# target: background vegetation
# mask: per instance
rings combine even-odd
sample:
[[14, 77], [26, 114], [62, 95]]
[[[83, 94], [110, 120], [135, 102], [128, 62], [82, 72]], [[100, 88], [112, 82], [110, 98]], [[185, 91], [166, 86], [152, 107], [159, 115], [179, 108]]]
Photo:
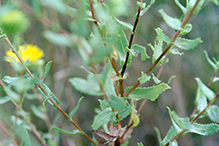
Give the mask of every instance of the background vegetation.
[[[199, 77], [207, 85], [214, 71], [207, 61], [203, 50], [207, 51], [210, 58], [219, 58], [219, 8], [212, 3], [206, 2], [199, 13], [192, 18], [190, 22], [193, 26], [192, 31], [185, 36], [191, 39], [199, 37], [204, 41], [193, 50], [189, 51], [185, 51], [183, 55], [170, 55], [169, 59], [169, 63], [165, 65], [163, 72], [160, 78], [163, 81], [167, 82], [172, 75], [176, 76], [172, 81], [170, 85], [172, 89], [166, 91], [154, 102], [147, 102], [140, 116], [140, 123], [135, 129], [130, 140], [129, 145], [136, 145], [136, 143], [141, 141], [146, 146], [153, 146], [158, 144], [156, 133], [154, 127], [159, 128], [162, 138], [165, 136], [172, 124], [168, 113], [167, 106], [176, 111], [179, 116], [186, 117], [190, 115], [195, 106], [194, 103], [197, 87], [197, 83], [194, 78]], [[20, 42], [37, 45], [44, 51], [44, 62], [52, 61], [51, 69], [44, 82], [45, 82], [59, 99], [62, 108], [68, 113], [75, 107], [80, 97], [85, 97], [81, 102], [79, 109], [73, 118], [84, 131], [86, 133], [91, 136], [92, 132], [90, 131], [94, 116], [96, 115], [95, 109], [100, 107], [97, 97], [85, 95], [78, 92], [73, 88], [68, 79], [74, 77], [81, 77], [86, 78], [87, 73], [80, 67], [84, 65], [76, 47], [61, 47], [50, 43], [44, 36], [44, 31], [54, 29], [62, 31], [61, 28], [69, 31], [69, 23], [70, 17], [57, 12], [53, 8], [43, 5], [43, 15], [39, 17], [37, 1], [33, 0], [15, 0], [10, 2], [12, 3], [26, 14], [29, 20], [29, 27], [20, 38]], [[146, 45], [149, 43], [153, 44], [157, 34], [154, 29], [158, 27], [162, 28], [165, 34], [172, 38], [175, 32], [165, 24], [158, 10], [161, 8], [168, 14], [173, 17], [179, 17], [182, 15], [181, 11], [176, 5], [173, 0], [157, 0], [149, 11], [141, 17], [135, 33], [134, 43], [146, 46], [148, 55], [152, 56], [152, 50]], [[119, 2], [115, 0], [104, 1], [113, 11], [119, 19], [132, 24], [134, 23], [134, 16], [138, 8], [136, 1], [126, 0]], [[219, 142], [219, 132], [211, 136], [204, 137], [194, 134], [188, 134], [178, 139], [179, 146], [217, 146]], [[151, 66], [151, 61], [142, 62], [139, 57], [133, 59], [132, 64], [127, 70], [128, 79], [124, 83], [125, 87], [133, 85], [141, 74], [141, 70], [145, 71]], [[7, 76], [15, 76], [16, 74], [10, 64], [4, 60], [5, 52], [10, 48], [4, 39], [0, 39], [1, 48], [0, 51], [0, 71], [1, 77]], [[48, 104], [47, 107], [50, 121], [56, 120], [55, 125], [65, 130], [75, 129], [61, 113]], [[41, 105], [38, 100], [25, 100], [23, 106], [24, 109], [29, 112], [31, 116], [31, 120], [36, 126], [39, 131], [48, 132], [49, 130], [44, 121], [37, 117], [30, 108], [30, 105]], [[90, 145], [89, 141], [79, 134], [75, 135], [70, 135], [60, 134], [59, 145]], [[0, 105], [0, 123], [10, 130], [10, 117], [14, 112], [15, 106], [10, 102]], [[63, 0], [70, 6], [74, 7], [78, 2], [77, 0]], [[218, 91], [219, 84], [216, 82], [210, 87], [214, 91]], [[5, 132], [0, 129], [0, 142], [5, 139]], [[5, 96], [5, 92], [0, 87], [0, 98]], [[125, 30], [128, 40], [130, 35], [130, 30]], [[1, 0], [1, 5], [5, 5], [8, 1]], [[211, 122], [206, 117], [203, 122]], [[157, 72], [159, 68], [157, 66], [153, 72]], [[142, 85], [147, 87], [151, 82]], [[181, 4], [185, 4], [185, 0], [181, 0]], [[9, 39], [14, 37], [9, 35]], [[43, 16], [49, 17], [48, 20]], [[219, 101], [216, 101], [217, 106]], [[149, 3], [147, 0], [144, 2]]]

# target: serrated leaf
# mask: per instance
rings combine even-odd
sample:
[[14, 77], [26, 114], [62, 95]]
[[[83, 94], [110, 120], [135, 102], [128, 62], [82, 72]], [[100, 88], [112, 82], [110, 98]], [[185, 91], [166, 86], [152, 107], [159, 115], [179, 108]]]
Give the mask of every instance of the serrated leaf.
[[174, 48], [170, 50], [169, 49], [170, 53], [177, 55], [183, 55], [184, 53], [179, 52], [179, 50], [175, 48]]
[[121, 97], [116, 97], [118, 96], [111, 95], [109, 98], [108, 102], [109, 104], [112, 108], [113, 109], [117, 110], [118, 111], [122, 110], [127, 107], [126, 106], [126, 105], [124, 101]]
[[112, 51], [113, 50], [112, 47], [105, 47], [102, 43], [102, 47], [99, 47], [99, 49], [95, 51], [94, 52], [92, 56], [90, 57], [90, 61], [93, 63], [97, 64], [103, 62], [104, 58], [106, 58]]
[[60, 128], [53, 126], [50, 128], [53, 129], [59, 132], [64, 134], [71, 135], [78, 134], [78, 133], [82, 134], [84, 133], [78, 130], [73, 130], [73, 132], [69, 132]]
[[141, 77], [138, 78], [138, 80], [139, 80], [141, 85], [150, 80], [151, 78], [151, 76], [149, 76], [142, 71], [141, 74], [142, 74]]
[[68, 47], [72, 47], [73, 43], [69, 40], [69, 37], [63, 34], [59, 34], [51, 31], [45, 31], [44, 33], [44, 37], [50, 41], [52, 43], [59, 46]]
[[[189, 2], [188, 0], [187, 8], [188, 12], [190, 12], [194, 6], [196, 4], [197, 0], [190, 0]], [[196, 8], [193, 13], [193, 14], [197, 14], [200, 10], [205, 1], [206, 0], [200, 0]]]
[[131, 127], [135, 127], [139, 124], [140, 120], [138, 115], [134, 114], [131, 118], [132, 122], [133, 123]]
[[[163, 41], [166, 39], [164, 33], [163, 35], [163, 30], [159, 29], [161, 28], [156, 28], [155, 30], [157, 34], [156, 41], [153, 47], [151, 44], [148, 44], [148, 46], [150, 46], [153, 51], [152, 63], [154, 63], [157, 59], [162, 53]], [[158, 63], [157, 65], [159, 66], [160, 65], [163, 63], [164, 58], [162, 58]], [[165, 40], [167, 41], [169, 40]]]
[[[170, 88], [167, 84], [163, 83], [160, 84], [155, 86], [143, 88], [136, 88], [127, 98], [140, 100], [141, 99], [148, 99], [152, 101], [155, 101], [161, 93], [168, 89], [170, 89]], [[131, 88], [130, 87], [125, 90], [127, 91]]]
[[98, 100], [100, 104], [101, 109], [103, 112], [106, 108], [110, 107], [109, 104], [106, 99], [102, 100], [98, 99]]
[[219, 69], [218, 68], [217, 64], [216, 64], [212, 61], [211, 60], [208, 55], [206, 51], [204, 49], [203, 53], [204, 51], [206, 58], [208, 62], [213, 68], [215, 71]]
[[149, 5], [147, 7], [140, 11], [140, 16], [144, 15], [150, 8], [155, 1], [156, 0], [151, 0]]
[[130, 104], [128, 105], [130, 106], [128, 106], [124, 109], [123, 110], [118, 112], [118, 115], [119, 117], [117, 121], [120, 121], [127, 117], [131, 112], [132, 108], [132, 106], [134, 102]]
[[137, 142], [138, 146], [144, 146], [142, 142], [138, 143]]
[[23, 124], [19, 124], [21, 125], [17, 125], [16, 132], [21, 138], [23, 140], [21, 141], [25, 144], [22, 146], [31, 146], [32, 145], [31, 142], [30, 137], [26, 129]]
[[131, 30], [132, 32], [133, 26], [129, 23], [128, 23], [121, 21], [115, 17], [114, 18], [116, 21], [117, 22], [121, 25]]
[[76, 90], [82, 93], [94, 96], [99, 96], [103, 94], [100, 91], [99, 83], [96, 77], [92, 74], [88, 74], [87, 80], [81, 78], [77, 78], [77, 77], [69, 79], [69, 81], [73, 86]]
[[0, 99], [0, 105], [5, 103], [11, 100], [10, 99], [8, 96], [6, 96], [1, 98]]
[[152, 78], [156, 84], [162, 83], [161, 82], [152, 72]]
[[202, 40], [199, 38], [193, 39], [195, 40], [190, 40], [183, 38], [177, 38], [174, 44], [179, 48], [185, 50], [189, 50], [194, 49], [197, 45], [198, 47], [198, 44], [202, 43]]
[[112, 109], [110, 108], [106, 108], [106, 109], [97, 115], [95, 116], [94, 121], [91, 127], [95, 130], [96, 130], [104, 124], [109, 122], [115, 115], [117, 113], [112, 112]]
[[176, 113], [177, 112], [173, 111], [171, 112], [172, 116], [172, 117], [176, 124], [182, 129], [186, 129], [187, 130], [191, 128], [191, 126], [190, 119], [188, 117], [184, 118], [179, 117]]
[[177, 5], [182, 11], [185, 15], [186, 12], [186, 8], [178, 1], [180, 0], [174, 0]]
[[173, 117], [172, 112], [169, 107], [167, 107], [171, 120], [173, 126], [177, 133], [180, 133], [182, 130], [180, 126], [176, 123]]
[[110, 97], [111, 96], [116, 96], [115, 88], [113, 83], [110, 77], [111, 76], [107, 76], [106, 81], [105, 79], [105, 83], [103, 87], [106, 94], [106, 95]]
[[213, 135], [215, 133], [219, 130], [219, 126], [216, 124], [205, 124], [193, 123], [191, 129], [190, 128], [189, 132], [194, 133], [205, 136]]
[[84, 97], [81, 97], [78, 102], [76, 106], [69, 114], [69, 120], [72, 118], [77, 111], [80, 105], [81, 101]]
[[150, 58], [147, 54], [146, 52], [146, 48], [142, 46], [135, 44], [133, 45], [132, 46], [130, 50], [134, 53], [131, 54], [136, 57], [137, 57], [140, 52], [141, 55], [141, 60], [145, 60], [149, 58]]
[[45, 68], [45, 72], [43, 77], [41, 81], [40, 80], [40, 84], [43, 83], [44, 80], [48, 73], [49, 73], [51, 66], [52, 61], [50, 61], [46, 64]]
[[160, 145], [160, 146], [164, 146], [165, 145], [173, 138], [178, 134], [176, 130], [173, 126], [171, 126], [168, 132], [165, 137], [162, 141]]
[[213, 122], [217, 122], [218, 124], [219, 120], [219, 107], [215, 105], [211, 105], [213, 106], [208, 107], [206, 111], [209, 117]]
[[117, 46], [117, 48], [116, 49], [120, 52], [118, 53], [125, 54], [126, 53], [126, 49], [128, 46], [128, 41], [126, 36], [123, 30], [121, 28], [118, 33], [118, 40], [116, 44]]
[[47, 119], [46, 118], [46, 115], [42, 112], [41, 107], [36, 107], [36, 106], [32, 104], [30, 107], [33, 112], [34, 115], [39, 118], [43, 120]]
[[214, 99], [216, 95], [216, 94], [205, 85], [204, 85], [200, 79], [199, 78], [195, 78], [198, 84], [198, 86], [204, 95], [206, 95], [207, 98], [212, 102]]
[[192, 24], [188, 24], [188, 22], [184, 27], [180, 34], [183, 35], [184, 35], [188, 33], [192, 30]]
[[43, 103], [44, 105], [46, 101], [47, 102], [48, 101], [55, 109], [56, 107], [49, 99], [50, 96], [54, 101], [55, 103], [56, 101], [56, 104], [60, 105], [60, 103], [58, 99], [49, 88], [46, 84], [42, 83], [41, 85], [43, 89], [47, 92], [48, 96], [45, 95], [43, 91], [42, 93], [42, 90], [37, 86], [38, 91], [39, 91], [44, 98], [44, 103]]
[[173, 18], [169, 16], [165, 13], [163, 9], [161, 9], [157, 12], [159, 12], [167, 25], [175, 30], [181, 30], [179, 31], [183, 30], [181, 26], [181, 21], [179, 19]]

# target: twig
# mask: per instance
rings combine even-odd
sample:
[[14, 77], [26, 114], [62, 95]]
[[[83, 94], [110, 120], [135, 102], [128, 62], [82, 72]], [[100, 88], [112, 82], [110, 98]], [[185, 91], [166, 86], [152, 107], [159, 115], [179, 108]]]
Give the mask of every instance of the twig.
[[[169, 50], [174, 46], [170, 45], [169, 46], [168, 45], [162, 53], [151, 66], [147, 71], [146, 74], [149, 75], [149, 74], [154, 68], [162, 58], [168, 51]], [[197, 0], [196, 4], [194, 6], [190, 12], [186, 15], [185, 14], [185, 19], [183, 19], [181, 26], [183, 29], [192, 16], [195, 9], [200, 1], [201, 0]], [[123, 95], [127, 96], [138, 86], [140, 85], [140, 81], [138, 80], [134, 86], [127, 92]], [[181, 32], [182, 31], [178, 30], [171, 41], [171, 44], [174, 43], [180, 34]]]
[[[50, 101], [51, 101], [58, 110], [68, 119], [70, 119], [70, 121], [80, 132], [82, 132], [85, 137], [91, 142], [95, 145], [98, 145], [85, 133], [84, 132], [74, 121], [72, 118], [71, 120], [68, 114], [53, 100], [41, 85], [37, 80], [36, 83], [36, 84], [45, 95], [46, 96], [48, 96]], [[23, 61], [20, 57], [16, 50], [11, 43], [7, 36], [8, 35], [5, 35], [6, 39], [12, 50], [13, 50], [20, 61], [22, 64], [23, 62]], [[29, 76], [33, 79], [34, 79], [34, 77], [32, 73], [31, 72], [27, 66], [26, 70]]]

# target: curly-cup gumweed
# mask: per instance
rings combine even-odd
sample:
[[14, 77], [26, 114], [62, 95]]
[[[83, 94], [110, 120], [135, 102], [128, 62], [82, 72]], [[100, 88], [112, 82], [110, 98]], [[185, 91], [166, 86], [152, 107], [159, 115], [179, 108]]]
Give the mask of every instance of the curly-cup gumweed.
[[[19, 46], [18, 54], [24, 62], [28, 61], [29, 62], [32, 64], [37, 62], [38, 60], [44, 56], [44, 54], [42, 50], [38, 47], [34, 45], [28, 44], [27, 45], [23, 45]], [[14, 62], [12, 61], [20, 62], [18, 58], [15, 53], [10, 50], [9, 49], [6, 53], [5, 61], [6, 60], [8, 62]]]
[[2, 14], [1, 13], [0, 20], [0, 26], [4, 33], [8, 34], [9, 33], [18, 34], [16, 33], [21, 33], [27, 29], [29, 24], [29, 21], [23, 12], [18, 10], [13, 10], [11, 11], [6, 12]]

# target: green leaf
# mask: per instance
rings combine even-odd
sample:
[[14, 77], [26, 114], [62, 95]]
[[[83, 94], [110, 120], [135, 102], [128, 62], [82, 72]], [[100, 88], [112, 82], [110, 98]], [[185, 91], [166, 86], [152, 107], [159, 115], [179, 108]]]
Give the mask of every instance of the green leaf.
[[82, 93], [94, 96], [99, 96], [103, 94], [100, 91], [100, 89], [99, 84], [97, 79], [94, 75], [90, 73], [91, 74], [88, 74], [87, 80], [81, 78], [77, 78], [77, 77], [69, 79], [69, 81], [73, 86], [76, 90]]
[[54, 101], [55, 103], [56, 101], [56, 104], [60, 105], [60, 103], [58, 99], [49, 88], [46, 84], [42, 83], [41, 85], [43, 89], [47, 92], [48, 96], [45, 95], [43, 91], [42, 93], [42, 90], [37, 86], [38, 91], [39, 91], [44, 98], [44, 103], [43, 103], [44, 105], [47, 100], [55, 109], [56, 107], [49, 99], [50, 96]]
[[170, 109], [171, 108], [167, 107], [171, 120], [173, 126], [177, 133], [180, 133], [182, 130], [180, 126], [178, 125], [174, 119], [172, 112], [173, 113]]
[[[152, 101], [155, 101], [161, 93], [165, 91], [166, 89], [170, 89], [170, 88], [167, 84], [163, 83], [160, 84], [156, 86], [149, 87], [143, 88], [136, 88], [127, 98], [140, 100], [141, 99], [148, 99]], [[126, 93], [130, 88], [132, 87], [130, 87], [126, 89]]]
[[175, 128], [173, 127], [175, 126], [171, 126], [168, 132], [165, 137], [162, 141], [160, 145], [161, 146], [163, 146], [169, 142], [170, 142], [170, 140], [176, 136], [178, 134]]
[[51, 66], [52, 61], [50, 61], [46, 64], [45, 71], [44, 75], [41, 81], [40, 80], [40, 84], [43, 83], [44, 80], [48, 73], [49, 73]]
[[104, 124], [109, 122], [115, 115], [117, 113], [112, 112], [112, 109], [110, 108], [106, 108], [106, 109], [97, 115], [95, 116], [94, 121], [91, 127], [95, 130], [96, 130]]
[[2, 82], [3, 81], [10, 85], [11, 86], [16, 84], [16, 82], [19, 78], [20, 77], [15, 77], [5, 76], [2, 78]]
[[118, 40], [116, 44], [117, 46], [116, 50], [117, 48], [118, 52], [124, 55], [126, 53], [126, 49], [128, 46], [128, 41], [126, 36], [123, 30], [121, 28], [118, 33]]
[[20, 95], [16, 92], [15, 92], [9, 88], [7, 87], [4, 89], [7, 94], [8, 95], [14, 100], [17, 102], [20, 101]]
[[179, 52], [179, 50], [175, 48], [174, 48], [170, 50], [169, 49], [170, 53], [177, 55], [183, 55], [184, 53]]
[[137, 5], [142, 8], [144, 9], [146, 7], [146, 3], [141, 2], [137, 1]]
[[200, 79], [199, 78], [195, 78], [198, 84], [198, 89], [199, 87], [201, 91], [205, 96], [206, 94], [207, 99], [208, 98], [212, 103], [215, 97], [217, 95], [205, 85], [204, 85]]
[[102, 47], [99, 47], [99, 49], [95, 51], [94, 52], [92, 56], [90, 58], [91, 62], [97, 64], [103, 62], [104, 58], [106, 58], [112, 51], [113, 50], [112, 47], [105, 47], [102, 43]]
[[176, 140], [175, 139], [172, 143], [171, 140], [169, 146], [178, 146], [178, 144]]
[[61, 129], [57, 127], [52, 126], [51, 129], [53, 129], [59, 132], [64, 134], [71, 135], [78, 134], [78, 133], [82, 134], [84, 133], [78, 130], [73, 130], [73, 132], [69, 132], [65, 130]]
[[159, 129], [156, 127], [154, 127], [154, 129], [156, 133], [159, 144], [160, 145], [161, 145], [162, 139], [161, 140], [161, 135]]
[[214, 71], [218, 70], [219, 67], [216, 65], [218, 64], [216, 64], [212, 61], [211, 60], [208, 55], [206, 51], [204, 50], [205, 55], [207, 60], [209, 64], [213, 67]]
[[109, 104], [112, 108], [117, 110], [118, 111], [123, 110], [126, 106], [125, 102], [124, 101], [121, 97], [116, 97], [118, 96], [111, 95], [109, 98], [108, 102]]
[[213, 82], [215, 82], [219, 81], [219, 77], [214, 77]]
[[129, 23], [128, 23], [121, 21], [115, 17], [114, 18], [116, 21], [117, 22], [121, 25], [131, 30], [132, 32], [133, 26]]
[[192, 24], [186, 24], [180, 34], [183, 35], [187, 34], [188, 33], [192, 30]]
[[69, 39], [69, 37], [63, 34], [59, 34], [51, 31], [45, 31], [44, 33], [44, 37], [50, 41], [52, 43], [59, 46], [68, 47], [72, 47], [72, 43], [73, 44]]
[[98, 100], [100, 104], [101, 109], [103, 112], [106, 108], [110, 107], [108, 101], [106, 99], [102, 100], [98, 99]]
[[162, 83], [161, 82], [152, 72], [152, 78], [156, 84]]
[[41, 107], [36, 107], [36, 106], [32, 104], [30, 107], [33, 112], [34, 115], [39, 118], [43, 120], [47, 119], [46, 118], [46, 116], [42, 111]]
[[144, 15], [150, 8], [155, 1], [156, 0], [151, 0], [149, 5], [147, 7], [140, 11], [140, 16]]
[[76, 106], [69, 114], [69, 120], [72, 118], [77, 111], [80, 105], [81, 100], [85, 97], [81, 97], [78, 102]]
[[173, 18], [169, 16], [165, 13], [163, 9], [160, 9], [159, 12], [163, 18], [165, 22], [167, 25], [175, 30], [181, 30], [179, 31], [183, 30], [181, 26], [181, 21], [179, 19]]
[[137, 79], [139, 80], [141, 85], [150, 80], [151, 78], [151, 76], [149, 76], [142, 71], [141, 74], [142, 72], [142, 76]]
[[216, 5], [218, 6], [219, 5], [219, 1], [217, 0], [209, 0], [211, 1]]
[[172, 80], [172, 79], [176, 77], [175, 75], [174, 75], [170, 77], [167, 83], [169, 85]]
[[151, 58], [147, 55], [146, 50], [146, 48], [142, 46], [135, 44], [131, 47], [130, 51], [131, 51], [133, 56], [137, 57], [140, 52], [141, 54], [141, 60], [145, 60], [149, 58]]
[[105, 92], [108, 97], [112, 96], [116, 96], [115, 88], [113, 83], [110, 77], [111, 76], [107, 76], [105, 83], [103, 87]]
[[219, 107], [215, 105], [211, 105], [213, 106], [208, 107], [206, 111], [209, 117], [213, 122], [217, 122], [218, 124], [219, 120]]
[[8, 96], [6, 96], [1, 98], [0, 99], [0, 105], [5, 103], [11, 100], [10, 99]]
[[[188, 0], [187, 8], [188, 12], [190, 12], [194, 6], [196, 4], [197, 0], [190, 0], [189, 2]], [[196, 8], [193, 13], [193, 14], [197, 14], [200, 10], [205, 1], [206, 0], [200, 0]]]
[[219, 130], [219, 126], [216, 124], [205, 124], [193, 123], [191, 129], [190, 128], [189, 132], [194, 133], [205, 136], [213, 135], [214, 134]]
[[[151, 48], [153, 51], [152, 63], [154, 63], [157, 59], [162, 53], [163, 41], [165, 41], [166, 38], [167, 39], [164, 34], [163, 35], [163, 30], [159, 29], [161, 28], [156, 28], [155, 30], [157, 34], [156, 41], [153, 47], [151, 44], [148, 44]], [[158, 66], [162, 64], [164, 59], [163, 57], [158, 63]], [[166, 40], [166, 42], [167, 41], [169, 40]]]
[[189, 50], [194, 49], [197, 45], [198, 47], [198, 44], [202, 43], [201, 39], [199, 38], [193, 39], [195, 40], [190, 40], [183, 38], [177, 38], [174, 44], [179, 48], [185, 50]]
[[67, 8], [63, 1], [61, 0], [44, 0], [43, 3], [44, 6], [48, 6], [59, 12], [63, 14], [66, 14], [67, 13], [66, 9], [67, 11], [66, 7]]
[[142, 142], [138, 143], [137, 142], [138, 146], [144, 146]]
[[171, 112], [172, 116], [172, 117], [175, 122], [180, 128], [180, 129], [184, 129], [189, 130], [191, 127], [190, 119], [188, 117], [184, 118], [179, 117], [176, 113], [177, 112], [173, 111]]
[[123, 110], [118, 112], [118, 115], [119, 117], [117, 121], [120, 121], [127, 117], [129, 114], [130, 116], [130, 114], [132, 110], [132, 106], [134, 102], [130, 104], [128, 105], [130, 106], [128, 106], [124, 109]]
[[24, 145], [22, 146], [31, 146], [32, 145], [31, 142], [30, 137], [26, 129], [23, 124], [19, 124], [21, 125], [17, 125], [16, 132], [21, 138], [22, 140], [23, 143], [24, 141]]
[[107, 80], [108, 74], [112, 66], [109, 60], [106, 65], [103, 69], [103, 70], [99, 75], [99, 81], [101, 85], [104, 85], [106, 80]]
[[180, 0], [174, 0], [177, 5], [182, 11], [185, 15], [186, 12], [186, 8], [178, 1]]

